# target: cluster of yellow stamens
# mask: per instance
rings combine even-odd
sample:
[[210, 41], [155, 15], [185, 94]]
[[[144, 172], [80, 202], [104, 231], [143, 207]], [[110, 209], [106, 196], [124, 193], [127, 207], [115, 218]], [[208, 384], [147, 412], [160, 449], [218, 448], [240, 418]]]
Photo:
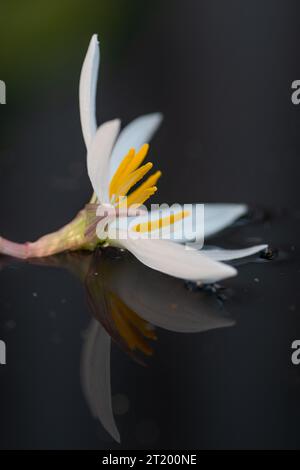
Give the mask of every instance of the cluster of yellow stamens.
[[[150, 176], [141, 184], [135, 189], [131, 191], [134, 186], [137, 185], [152, 168], [153, 164], [150, 162], [142, 165], [148, 153], [149, 148], [149, 144], [144, 144], [137, 153], [134, 149], [130, 149], [127, 155], [123, 158], [110, 183], [109, 190], [109, 196], [110, 202], [119, 208], [127, 208], [128, 211], [132, 206], [140, 206], [150, 198], [157, 190], [156, 184], [161, 175], [160, 170]], [[158, 218], [154, 220], [150, 220], [136, 224], [132, 229], [137, 232], [150, 232], [160, 230], [169, 226], [173, 227], [175, 223], [181, 221], [190, 215], [189, 211], [181, 210]]]
[[137, 188], [128, 194], [131, 189], [152, 169], [153, 165], [150, 161], [142, 166], [142, 164], [147, 155], [149, 148], [149, 144], [144, 144], [138, 152], [135, 152], [135, 149], [130, 149], [128, 153], [124, 158], [117, 169], [110, 183], [109, 190], [109, 197], [111, 202], [117, 206], [122, 198], [127, 197], [127, 206], [128, 208], [133, 205], [143, 205], [157, 190], [156, 183], [162, 173], [158, 171], [149, 177]]

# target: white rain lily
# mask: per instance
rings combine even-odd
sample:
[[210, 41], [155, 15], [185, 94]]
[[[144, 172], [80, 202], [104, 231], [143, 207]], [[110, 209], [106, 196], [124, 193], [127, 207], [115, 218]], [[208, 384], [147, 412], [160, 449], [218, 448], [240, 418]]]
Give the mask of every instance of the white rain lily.
[[[156, 183], [160, 176], [160, 172], [156, 172], [134, 190], [130, 191], [152, 168], [152, 163], [142, 164], [148, 152], [147, 139], [158, 126], [158, 114], [140, 118], [129, 125], [119, 136], [120, 120], [109, 121], [99, 127], [96, 132], [95, 103], [94, 105], [99, 59], [99, 51], [97, 37], [93, 35], [82, 69], [80, 84], [80, 106], [83, 131], [88, 150], [87, 161], [88, 173], [101, 210], [104, 215], [98, 227], [97, 234], [101, 241], [128, 250], [143, 263], [152, 268], [179, 278], [205, 282], [212, 282], [236, 275], [236, 269], [220, 262], [251, 255], [265, 249], [267, 245], [261, 245], [241, 250], [205, 250], [187, 249], [182, 243], [187, 241], [182, 227], [192, 223], [193, 209], [187, 214], [180, 205], [176, 211], [157, 211], [150, 214], [138, 213], [125, 218], [126, 212], [122, 213], [122, 198], [127, 197], [126, 206], [130, 210], [139, 209], [149, 197], [156, 192]], [[243, 205], [210, 204], [205, 206], [204, 235], [209, 236], [224, 228], [247, 211], [247, 207]], [[156, 235], [164, 225], [172, 227], [170, 239], [157, 239]], [[196, 235], [203, 232], [203, 220], [200, 218], [201, 226], [196, 227]]]
[[[251, 255], [265, 249], [267, 245], [261, 245], [239, 250], [198, 250], [194, 248], [185, 249], [184, 243], [188, 241], [183, 227], [192, 227], [195, 204], [189, 212], [180, 206], [175, 211], [153, 211], [149, 214], [144, 213], [143, 203], [157, 191], [156, 183], [162, 174], [158, 171], [140, 184], [142, 179], [152, 168], [152, 163], [143, 164], [149, 149], [148, 143], [161, 123], [162, 116], [159, 112], [137, 118], [120, 132], [120, 120], [108, 121], [97, 128], [95, 99], [100, 58], [99, 46], [97, 36], [93, 34], [83, 65], [80, 80], [79, 95], [82, 130], [87, 149], [87, 169], [94, 191], [90, 204], [84, 207], [72, 221], [58, 231], [44, 236], [32, 243], [21, 244], [12, 242], [0, 237], [0, 253], [22, 258], [44, 257], [67, 250], [94, 249], [99, 245], [108, 244], [127, 249], [143, 263], [152, 268], [179, 278], [203, 282], [213, 282], [236, 275], [236, 269], [221, 262]], [[202, 218], [195, 230], [196, 240], [200, 233], [207, 237], [223, 229], [247, 212], [247, 206], [240, 204], [204, 204], [204, 225]], [[157, 235], [162, 229], [171, 234], [169, 239], [159, 239]], [[128, 196], [124, 207], [123, 196]]]

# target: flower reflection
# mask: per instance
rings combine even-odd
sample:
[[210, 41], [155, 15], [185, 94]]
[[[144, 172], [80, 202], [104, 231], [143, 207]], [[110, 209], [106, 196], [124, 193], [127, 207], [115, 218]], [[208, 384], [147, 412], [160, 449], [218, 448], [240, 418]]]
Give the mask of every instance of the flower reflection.
[[122, 253], [122, 262], [115, 258], [115, 251], [103, 253], [99, 251], [91, 254], [81, 253], [67, 253], [47, 258], [31, 261], [37, 264], [66, 268], [79, 277], [84, 285], [90, 307], [94, 317], [87, 330], [82, 351], [81, 374], [83, 390], [93, 416], [98, 419], [106, 430], [117, 442], [121, 440], [113, 415], [111, 394], [110, 361], [111, 339], [139, 363], [144, 363], [147, 356], [153, 354], [155, 341], [159, 336], [154, 327], [159, 327], [173, 332], [192, 333], [206, 331], [211, 329], [232, 326], [234, 323], [218, 300], [212, 295], [198, 289], [191, 293], [180, 280], [154, 271], [137, 262], [129, 253]]

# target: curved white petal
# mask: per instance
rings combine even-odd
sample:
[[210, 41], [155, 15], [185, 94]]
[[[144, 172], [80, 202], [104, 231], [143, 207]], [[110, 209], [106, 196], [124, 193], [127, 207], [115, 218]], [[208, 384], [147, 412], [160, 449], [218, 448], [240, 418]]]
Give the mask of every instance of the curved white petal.
[[98, 73], [100, 58], [99, 45], [97, 36], [95, 33], [91, 39], [83, 64], [81, 72], [79, 88], [79, 96], [80, 114], [82, 130], [86, 146], [88, 148], [95, 133], [97, 128], [95, 104]]
[[119, 165], [131, 147], [137, 150], [145, 143], [148, 143], [158, 128], [162, 120], [162, 114], [158, 113], [154, 113], [148, 115], [142, 116], [134, 120], [124, 128], [120, 134], [113, 151], [110, 162], [110, 178], [112, 178]]
[[[143, 224], [151, 225], [151, 231], [143, 230], [140, 237], [145, 238], [172, 240], [180, 243], [187, 242], [193, 242], [197, 240], [197, 247], [202, 246], [204, 239], [203, 226], [204, 228], [204, 205], [190, 204], [183, 205], [175, 204], [169, 207], [163, 207], [163, 204], [158, 210], [154, 209], [150, 211], [146, 211], [141, 215], [129, 217], [123, 217], [116, 220], [112, 223], [111, 228], [118, 230], [134, 233], [137, 227]], [[165, 224], [161, 226], [156, 223], [160, 219], [164, 220]], [[184, 211], [184, 217], [176, 219], [177, 214], [181, 215]], [[173, 216], [175, 216], [172, 222], [171, 221]]]
[[120, 436], [114, 418], [112, 409], [111, 392], [110, 361], [110, 353], [111, 341], [110, 337], [101, 325], [94, 319], [90, 323], [82, 352], [81, 361], [81, 377], [83, 389], [92, 414], [95, 418], [99, 419], [106, 431], [118, 442], [120, 442]]
[[260, 245], [249, 247], [248, 248], [231, 250], [227, 249], [203, 249], [202, 251], [205, 255], [211, 259], [218, 261], [228, 261], [241, 258], [247, 257], [255, 254], [265, 249], [269, 246], [265, 244], [264, 245]]
[[120, 121], [117, 119], [105, 123], [100, 126], [91, 142], [91, 144], [88, 149], [87, 159], [88, 173], [94, 190], [99, 200], [103, 203], [109, 203], [108, 191], [109, 179], [108, 174], [109, 160], [112, 150], [114, 144], [120, 128]]
[[151, 239], [133, 239], [129, 237], [118, 240], [118, 244], [129, 250], [132, 254], [144, 264], [149, 267], [169, 275], [183, 279], [208, 283], [214, 282], [236, 275], [237, 272], [235, 268], [212, 260], [201, 253], [201, 252], [167, 240]]
[[206, 203], [205, 206], [204, 213], [205, 235], [207, 237], [212, 235], [216, 233], [230, 225], [237, 219], [243, 215], [248, 211], [247, 205], [243, 204], [228, 204]]
[[[247, 212], [247, 206], [236, 204], [173, 204], [172, 206], [164, 208], [163, 205], [158, 209], [147, 212], [143, 215], [128, 219], [122, 218], [115, 223], [122, 230], [132, 229], [137, 225], [149, 221], [154, 222], [160, 218], [164, 218], [184, 212], [185, 216], [171, 225], [167, 225], [163, 228], [152, 230], [151, 237], [161, 238], [171, 240], [179, 243], [190, 242], [197, 242], [197, 247], [201, 248], [205, 238], [223, 229], [232, 223], [239, 217]], [[146, 239], [150, 234], [149, 232], [143, 232]]]

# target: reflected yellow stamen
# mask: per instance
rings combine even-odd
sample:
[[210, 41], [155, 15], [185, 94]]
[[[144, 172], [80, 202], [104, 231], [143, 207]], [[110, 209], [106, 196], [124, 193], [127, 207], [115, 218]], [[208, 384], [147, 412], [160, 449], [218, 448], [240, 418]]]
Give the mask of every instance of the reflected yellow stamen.
[[134, 226], [133, 229], [134, 231], [142, 233], [149, 232], [160, 229], [172, 225], [190, 215], [190, 211], [180, 211], [175, 214], [171, 214], [165, 217], [162, 217], [155, 220], [151, 220], [147, 222], [141, 223]]
[[148, 323], [142, 319], [119, 298], [111, 293], [111, 313], [117, 329], [121, 337], [122, 337], [131, 351], [139, 350], [146, 355], [151, 355], [153, 352], [151, 347], [146, 342], [143, 337], [154, 340], [156, 339], [155, 333]]

